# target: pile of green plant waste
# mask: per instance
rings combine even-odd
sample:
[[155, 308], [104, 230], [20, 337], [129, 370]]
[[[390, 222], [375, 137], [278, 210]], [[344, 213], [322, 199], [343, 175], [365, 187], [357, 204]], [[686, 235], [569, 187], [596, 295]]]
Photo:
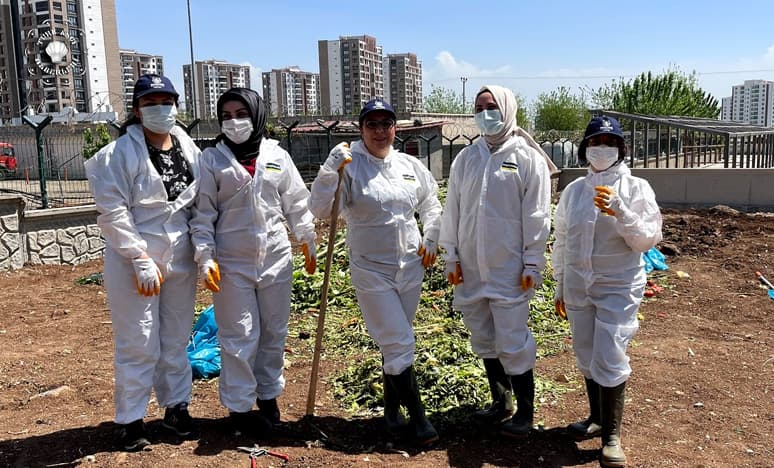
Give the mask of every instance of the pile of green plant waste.
[[[443, 262], [440, 258], [435, 266], [425, 274], [422, 294], [415, 322], [416, 351], [415, 368], [426, 409], [440, 425], [457, 423], [461, 419], [468, 417], [473, 408], [482, 407], [491, 399], [483, 363], [471, 350], [468, 331], [462, 321], [462, 314], [452, 309], [453, 290], [443, 276]], [[333, 378], [335, 397], [352, 414], [364, 416], [381, 413], [383, 396], [382, 361], [378, 348], [368, 335], [350, 280], [344, 227], [336, 235], [325, 323], [324, 349], [327, 356], [341, 356], [346, 365]], [[545, 281], [537, 290], [530, 306], [530, 326], [538, 346], [538, 358], [566, 350], [569, 324], [555, 315], [553, 302], [554, 286], [549, 262], [545, 272]], [[326, 249], [326, 239], [318, 240], [318, 271], [310, 276], [303, 272], [303, 258], [298, 254], [294, 259], [293, 294], [292, 304], [293, 312], [307, 316], [292, 325], [314, 337], [316, 324], [309, 312], [319, 309]], [[550, 399], [566, 390], [540, 378], [538, 363], [536, 386], [536, 404]], [[445, 186], [440, 191], [445, 196]]]

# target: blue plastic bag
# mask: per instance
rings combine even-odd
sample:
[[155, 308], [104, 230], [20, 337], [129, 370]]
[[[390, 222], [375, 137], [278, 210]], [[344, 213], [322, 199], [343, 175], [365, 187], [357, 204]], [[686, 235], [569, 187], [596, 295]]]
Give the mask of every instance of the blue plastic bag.
[[642, 254], [644, 265], [645, 273], [649, 273], [654, 270], [667, 270], [668, 268], [665, 261], [665, 256], [659, 251], [654, 247]]
[[221, 361], [220, 348], [217, 336], [217, 326], [214, 317], [214, 309], [211, 304], [200, 315], [192, 331], [187, 348], [188, 358], [192, 368], [194, 378], [211, 378], [219, 375], [221, 367]]

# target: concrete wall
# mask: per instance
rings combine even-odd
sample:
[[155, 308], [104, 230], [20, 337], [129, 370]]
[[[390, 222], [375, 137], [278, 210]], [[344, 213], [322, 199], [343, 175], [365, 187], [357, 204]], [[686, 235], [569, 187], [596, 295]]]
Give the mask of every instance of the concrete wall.
[[104, 249], [104, 241], [101, 236], [101, 231], [96, 223], [97, 212], [94, 205], [43, 210], [25, 211], [25, 204], [22, 198], [16, 197], [0, 198], [0, 270], [10, 270], [22, 268], [26, 264], [65, 264], [74, 265], [102, 257]]
[[[718, 205], [725, 205], [745, 211], [774, 211], [774, 169], [737, 169], [714, 168], [710, 169], [632, 169], [632, 175], [648, 180], [655, 192], [659, 206], [669, 208], [708, 207]], [[564, 169], [559, 178], [559, 191], [573, 180], [586, 174], [586, 169]]]

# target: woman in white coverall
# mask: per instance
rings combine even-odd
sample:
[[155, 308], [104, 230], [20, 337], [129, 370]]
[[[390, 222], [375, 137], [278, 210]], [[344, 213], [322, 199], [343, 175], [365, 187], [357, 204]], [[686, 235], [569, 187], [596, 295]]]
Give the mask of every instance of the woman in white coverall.
[[[529, 302], [534, 295], [534, 288], [542, 283], [546, 242], [550, 229], [550, 175], [545, 155], [531, 137], [518, 126], [516, 121], [517, 103], [511, 90], [490, 84], [481, 88], [475, 100], [475, 121], [484, 136], [462, 150], [452, 163], [439, 243], [446, 251], [446, 271], [448, 280], [455, 285], [453, 306], [462, 312], [464, 322], [471, 333], [471, 348], [484, 361], [493, 401], [489, 408], [476, 412], [475, 418], [485, 424], [495, 426], [505, 422], [500, 429], [503, 435], [513, 438], [524, 438], [530, 433], [533, 420], [534, 381], [533, 370], [536, 360], [536, 344], [528, 326]], [[513, 392], [516, 396], [517, 410], [514, 415]]]
[[136, 82], [133, 93], [133, 117], [121, 128], [127, 132], [84, 163], [99, 215], [97, 221], [105, 238], [104, 277], [111, 314], [115, 348], [115, 388], [116, 422], [121, 425], [120, 445], [126, 450], [139, 450], [151, 443], [142, 421], [153, 388], [160, 407], [166, 407], [163, 425], [181, 436], [188, 436], [196, 430], [187, 409], [192, 385], [192, 373], [186, 350], [193, 321], [197, 272], [188, 230], [188, 222], [197, 187], [199, 149], [183, 130], [175, 126], [177, 93], [168, 78], [156, 75], [143, 75]]
[[568, 430], [579, 440], [602, 437], [603, 446], [601, 461], [603, 466], [624, 466], [626, 459], [620, 444], [620, 432], [625, 386], [631, 371], [626, 353], [628, 344], [638, 329], [637, 312], [643, 296], [646, 278], [641, 254], [653, 247], [662, 239], [662, 220], [654, 193], [647, 181], [633, 176], [624, 162], [626, 148], [619, 123], [612, 117], [603, 116], [592, 118], [578, 151], [579, 161], [591, 163], [586, 177], [575, 180], [564, 189], [555, 213], [555, 240], [552, 261], [556, 281], [556, 311], [570, 319], [577, 366], [585, 378], [591, 414], [586, 420], [569, 425]]
[[[222, 132], [214, 148], [208, 148], [202, 153], [200, 187], [191, 224], [195, 255], [207, 287], [212, 291], [222, 359], [222, 368], [219, 381], [220, 401], [229, 410], [234, 427], [241, 432], [264, 434], [272, 425], [281, 422], [277, 399], [284, 389], [283, 369], [292, 284], [292, 252], [285, 221], [297, 240], [303, 244], [307, 272], [311, 274], [316, 269], [314, 219], [307, 206], [309, 193], [289, 154], [279, 146], [277, 141], [264, 138], [266, 115], [264, 103], [255, 90], [233, 87], [218, 98], [217, 113]], [[260, 412], [250, 413], [256, 403]]]
[[[333, 148], [313, 184], [310, 207], [316, 217], [325, 218], [330, 216], [340, 171], [342, 175], [341, 188], [342, 215], [346, 219], [351, 278], [369, 334], [379, 346], [383, 359], [385, 421], [390, 431], [397, 430], [402, 424], [399, 408], [402, 403], [409, 412], [413, 440], [420, 445], [426, 445], [438, 440], [438, 434], [426, 417], [420, 397], [413, 366], [415, 347], [413, 322], [418, 304], [425, 267], [430, 267], [435, 261], [441, 209], [437, 194], [437, 185], [431, 173], [417, 158], [395, 150], [392, 146], [395, 137], [396, 115], [389, 103], [379, 99], [371, 99], [362, 109], [359, 116], [361, 139], [349, 146], [344, 142]], [[414, 216], [418, 212], [425, 232], [422, 239]]]

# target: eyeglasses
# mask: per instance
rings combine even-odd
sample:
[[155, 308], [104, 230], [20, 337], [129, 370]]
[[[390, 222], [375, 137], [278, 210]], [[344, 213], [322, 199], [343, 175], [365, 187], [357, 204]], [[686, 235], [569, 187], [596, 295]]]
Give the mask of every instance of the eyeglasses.
[[383, 130], [388, 130], [395, 125], [395, 121], [390, 119], [386, 120], [379, 120], [381, 121], [372, 120], [366, 121], [364, 125], [369, 129], [376, 130], [374, 129], [380, 128]]

